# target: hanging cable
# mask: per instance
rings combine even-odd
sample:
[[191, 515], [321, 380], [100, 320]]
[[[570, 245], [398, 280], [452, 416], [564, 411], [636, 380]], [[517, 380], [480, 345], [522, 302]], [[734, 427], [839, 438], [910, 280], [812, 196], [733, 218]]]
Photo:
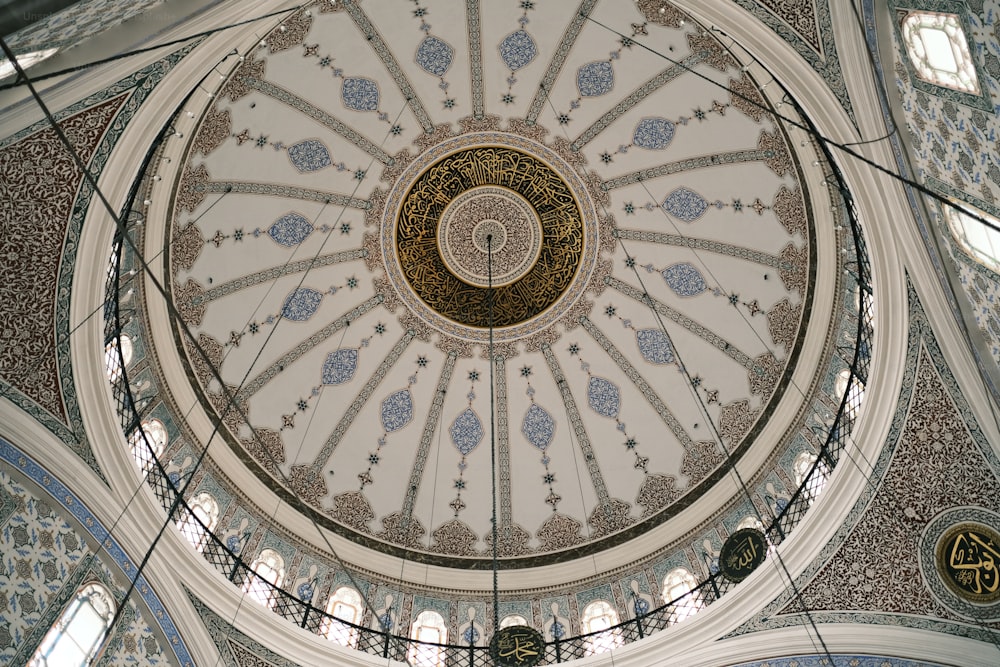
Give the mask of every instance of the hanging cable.
[[488, 343], [490, 394], [490, 432], [491, 454], [492, 506], [491, 524], [492, 544], [492, 591], [493, 621], [494, 635], [498, 631], [499, 625], [498, 560], [497, 494], [496, 446], [495, 427], [495, 381], [494, 336], [494, 297], [492, 267], [492, 232], [486, 235], [487, 242], [488, 268], [488, 285], [487, 302], [489, 335]]

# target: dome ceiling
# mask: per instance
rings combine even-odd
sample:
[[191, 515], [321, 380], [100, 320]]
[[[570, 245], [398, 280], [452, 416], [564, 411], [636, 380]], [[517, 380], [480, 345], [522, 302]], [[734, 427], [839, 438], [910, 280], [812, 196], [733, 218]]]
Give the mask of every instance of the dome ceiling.
[[[161, 363], [185, 363], [205, 411], [223, 416], [228, 441], [258, 478], [303, 500], [323, 525], [364, 545], [424, 562], [490, 567], [495, 468], [498, 553], [509, 565], [554, 562], [622, 543], [685, 511], [709, 518], [713, 509], [691, 505], [725, 475], [723, 450], [762, 461], [793, 429], [806, 387], [821, 366], [831, 313], [815, 314], [817, 258], [835, 242], [832, 229], [816, 231], [795, 147], [765, 111], [758, 86], [715, 37], [668, 4], [583, 1], [579, 12], [554, 2], [390, 2], [322, 2], [296, 14], [247, 51], [197, 121], [185, 161], [176, 176], [170, 226], [152, 245], [169, 246], [165, 263], [175, 304], [239, 405], [236, 412], [190, 340], [175, 327], [181, 351], [160, 346]], [[809, 336], [822, 342], [800, 355]]]

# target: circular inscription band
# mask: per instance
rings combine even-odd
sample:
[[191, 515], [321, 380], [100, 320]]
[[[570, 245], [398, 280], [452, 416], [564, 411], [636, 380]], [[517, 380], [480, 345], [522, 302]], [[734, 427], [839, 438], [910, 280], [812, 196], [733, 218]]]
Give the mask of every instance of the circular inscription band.
[[394, 243], [399, 267], [410, 288], [430, 310], [460, 325], [488, 328], [487, 236], [492, 239], [494, 270], [494, 327], [512, 327], [540, 315], [558, 301], [571, 286], [583, 260], [586, 242], [583, 215], [570, 187], [547, 163], [525, 152], [504, 146], [477, 146], [456, 151], [432, 163], [417, 178], [403, 198], [396, 223]]

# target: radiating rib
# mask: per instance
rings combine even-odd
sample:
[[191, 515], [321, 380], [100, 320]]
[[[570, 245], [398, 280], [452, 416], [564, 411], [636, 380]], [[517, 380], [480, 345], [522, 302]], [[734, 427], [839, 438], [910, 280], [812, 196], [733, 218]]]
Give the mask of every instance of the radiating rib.
[[434, 434], [438, 429], [444, 401], [457, 359], [457, 354], [450, 352], [446, 358], [440, 374], [435, 395], [428, 413], [412, 467], [400, 515], [401, 525], [408, 525], [411, 520], [419, 487]]
[[267, 96], [279, 101], [311, 118], [347, 140], [383, 164], [391, 166], [395, 160], [377, 144], [359, 133], [342, 121], [293, 93], [270, 82], [250, 77], [243, 79], [248, 86], [257, 90]]
[[284, 197], [286, 198], [320, 202], [364, 210], [371, 208], [371, 203], [366, 199], [353, 197], [349, 195], [306, 188], [296, 187], [270, 183], [263, 183], [243, 181], [210, 181], [202, 183], [194, 183], [193, 188], [195, 192], [216, 193], [234, 193]]
[[784, 260], [779, 256], [769, 254], [743, 247], [724, 243], [714, 240], [688, 237], [681, 235], [652, 232], [640, 230], [619, 229], [614, 231], [614, 236], [620, 239], [661, 244], [710, 252], [737, 258], [780, 270], [791, 271], [796, 268], [792, 263]]
[[467, 30], [469, 41], [469, 60], [472, 89], [473, 115], [474, 119], [482, 119], [485, 115], [485, 108], [483, 74], [482, 57], [480, 0], [467, 0], [466, 6]]
[[426, 133], [431, 134], [434, 129], [433, 124], [412, 86], [409, 82], [399, 64], [367, 16], [354, 0], [341, 0], [343, 5], [359, 29], [369, 42], [375, 52], [382, 61], [387, 71], [392, 77], [412, 112]]
[[191, 300], [192, 306], [199, 306], [243, 289], [262, 283], [274, 280], [281, 277], [298, 273], [315, 268], [319, 268], [363, 258], [367, 256], [367, 250], [359, 248], [332, 253], [288, 263], [250, 274], [241, 277], [221, 284], [198, 295], [194, 296]]
[[610, 510], [613, 505], [604, 479], [582, 418], [566, 378], [554, 353], [549, 345], [543, 345], [542, 351], [553, 378], [559, 390], [566, 411], [574, 430], [577, 442], [583, 455], [592, 484], [601, 506]]
[[596, 4], [598, 0], [583, 0], [577, 10], [572, 21], [567, 27], [542, 79], [526, 115], [526, 120], [530, 123], [535, 123], [545, 104], [555, 82], [559, 75], [564, 64], [590, 13]]
[[588, 317], [582, 316], [579, 321], [583, 327], [594, 339], [617, 365], [623, 373], [635, 386], [686, 450], [690, 451], [694, 444], [685, 429], [644, 378], [616, 347], [611, 339], [606, 336]]
[[251, 397], [279, 373], [321, 343], [327, 340], [335, 333], [382, 303], [385, 297], [379, 294], [370, 298], [356, 307], [345, 313], [304, 340], [276, 360], [266, 369], [245, 385], [238, 393], [236, 399], [237, 404], [244, 402]]
[[707, 57], [708, 52], [702, 52], [695, 54], [689, 55], [677, 64], [663, 70], [636, 89], [622, 101], [614, 105], [574, 140], [571, 146], [572, 150], [578, 151], [625, 113], [672, 80], [685, 73]]
[[755, 368], [753, 360], [722, 337], [683, 314], [640, 290], [614, 277], [609, 277], [604, 281], [612, 288], [646, 306], [651, 306], [659, 313], [714, 346], [741, 365], [750, 370]]
[[775, 157], [775, 151], [768, 149], [753, 149], [749, 150], [726, 152], [686, 159], [640, 170], [603, 182], [600, 187], [606, 191], [667, 175], [704, 167], [766, 160]]

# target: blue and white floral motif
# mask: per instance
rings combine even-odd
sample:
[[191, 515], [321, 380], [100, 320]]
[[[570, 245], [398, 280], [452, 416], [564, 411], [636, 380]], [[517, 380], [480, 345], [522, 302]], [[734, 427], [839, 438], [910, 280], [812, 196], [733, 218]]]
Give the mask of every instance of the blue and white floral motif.
[[611, 418], [616, 419], [618, 415], [620, 407], [620, 395], [617, 386], [606, 379], [598, 377], [591, 377], [588, 386], [588, 401], [591, 408], [600, 415]]
[[322, 367], [322, 383], [326, 385], [337, 385], [342, 384], [352, 379], [357, 368], [358, 356], [358, 350], [354, 348], [341, 348], [329, 354]]
[[298, 245], [314, 231], [314, 227], [310, 221], [300, 214], [292, 212], [283, 216], [274, 222], [268, 230], [268, 234], [274, 242], [286, 247], [292, 247]]
[[707, 289], [706, 282], [698, 269], [689, 263], [675, 263], [663, 270], [662, 275], [667, 284], [678, 296], [687, 297], [695, 296]]
[[454, 444], [461, 454], [467, 455], [480, 443], [484, 434], [483, 425], [474, 411], [470, 408], [466, 408], [455, 420], [448, 431]]
[[479, 630], [473, 626], [469, 626], [471, 627], [466, 628], [462, 635], [463, 641], [467, 644], [473, 644], [478, 642], [480, 635]]
[[515, 71], [529, 64], [537, 56], [537, 47], [531, 36], [525, 30], [517, 30], [504, 38], [499, 45], [500, 56], [510, 70]]
[[643, 118], [636, 126], [633, 137], [633, 145], [650, 150], [660, 150], [665, 148], [672, 140], [675, 130], [674, 124], [666, 118], [658, 117]]
[[351, 109], [359, 111], [373, 111], [378, 109], [379, 101], [379, 92], [377, 84], [371, 79], [356, 77], [344, 79], [342, 86], [342, 96], [345, 106]]
[[595, 61], [582, 66], [577, 72], [577, 86], [581, 96], [586, 97], [591, 97], [603, 95], [612, 89], [614, 81], [614, 72], [611, 63], [607, 61]]
[[384, 400], [381, 405], [381, 419], [384, 430], [390, 433], [403, 427], [411, 421], [413, 414], [413, 407], [412, 396], [409, 389], [403, 389], [393, 393]]
[[295, 321], [306, 321], [316, 312], [323, 298], [323, 293], [309, 288], [298, 288], [287, 296], [282, 307], [281, 314], [284, 319]]
[[301, 172], [310, 172], [325, 168], [332, 164], [332, 158], [326, 146], [320, 141], [313, 139], [308, 139], [287, 148], [287, 154], [294, 167]]
[[699, 194], [685, 187], [680, 187], [669, 194], [662, 204], [663, 208], [673, 216], [685, 222], [691, 222], [699, 218], [708, 207], [708, 202]]
[[543, 408], [533, 403], [526, 413], [522, 423], [522, 432], [530, 444], [543, 451], [549, 446], [554, 435], [555, 423], [550, 414]]
[[455, 50], [447, 43], [433, 36], [427, 36], [420, 44], [417, 50], [415, 58], [416, 62], [422, 69], [435, 76], [442, 77], [451, 66]]
[[647, 362], [660, 365], [674, 363], [674, 352], [669, 337], [662, 331], [658, 329], [644, 329], [636, 332], [637, 343], [641, 354]]

